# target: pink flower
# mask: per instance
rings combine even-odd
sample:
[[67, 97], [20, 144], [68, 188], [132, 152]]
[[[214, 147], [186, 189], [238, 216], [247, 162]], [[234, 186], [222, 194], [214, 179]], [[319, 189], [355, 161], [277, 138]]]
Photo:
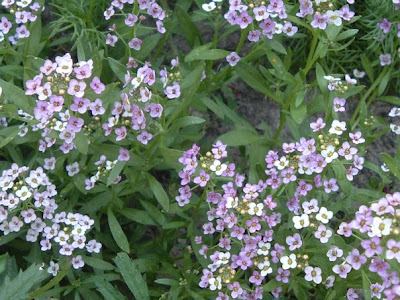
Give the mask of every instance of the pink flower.
[[227, 56], [226, 59], [229, 64], [233, 67], [234, 66], [238, 63], [240, 59], [239, 55], [235, 52], [233, 52]]

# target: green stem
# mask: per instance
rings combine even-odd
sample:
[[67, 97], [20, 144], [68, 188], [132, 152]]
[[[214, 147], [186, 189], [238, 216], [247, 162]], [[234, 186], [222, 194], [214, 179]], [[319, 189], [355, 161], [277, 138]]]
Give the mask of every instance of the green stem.
[[67, 261], [62, 271], [61, 271], [51, 280], [45, 285], [39, 289], [29, 294], [29, 298], [34, 299], [32, 298], [36, 298], [54, 286], [60, 282], [66, 275], [71, 267], [71, 263], [68, 261]]
[[90, 23], [90, 26], [94, 27], [93, 16], [94, 7], [96, 2], [96, 0], [90, 0], [90, 2], [88, 14], [88, 20], [87, 18], [89, 25]]

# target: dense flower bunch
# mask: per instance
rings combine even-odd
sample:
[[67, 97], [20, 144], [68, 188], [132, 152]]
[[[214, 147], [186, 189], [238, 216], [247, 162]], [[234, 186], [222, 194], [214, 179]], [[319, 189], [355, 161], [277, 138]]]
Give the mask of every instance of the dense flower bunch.
[[[326, 29], [329, 24], [333, 24], [337, 26], [342, 25], [343, 21], [351, 21], [355, 14], [352, 12], [347, 4], [340, 7], [336, 7], [335, 5], [340, 5], [340, 1], [318, 0], [313, 1], [309, 0], [300, 0], [300, 11], [296, 14], [298, 17], [308, 19], [308, 16], [310, 16], [311, 24], [312, 27], [322, 29], [322, 30]], [[349, 4], [354, 4], [355, 0], [347, 0], [346, 2]]]
[[51, 183], [50, 179], [41, 167], [29, 171], [28, 167], [20, 167], [14, 163], [11, 168], [3, 171], [0, 180], [0, 229], [4, 236], [14, 232], [26, 231], [26, 241], [33, 242], [40, 240], [41, 251], [47, 251], [53, 249], [58, 249], [59, 254], [65, 256], [72, 257], [73, 267], [77, 269], [84, 265], [81, 255], [76, 255], [76, 252], [82, 253], [85, 250], [90, 253], [94, 252], [98, 253], [101, 248], [101, 244], [94, 240], [87, 241], [87, 234], [93, 226], [94, 222], [90, 217], [78, 213], [64, 212], [66, 211], [57, 212], [58, 206], [55, 199], [57, 192], [55, 185]]
[[[285, 4], [282, 0], [260, 1], [251, 1], [247, 6], [240, 0], [229, 0], [229, 9], [224, 15], [224, 17], [230, 25], [234, 26], [237, 25], [243, 30], [250, 28], [248, 35], [248, 41], [255, 42], [259, 41], [261, 34], [271, 39], [272, 39], [274, 35], [283, 33], [289, 36], [293, 36], [299, 29], [289, 21], [287, 21], [287, 13]], [[203, 4], [202, 8], [206, 11], [221, 10], [223, 1], [214, 0], [209, 3]]]
[[[212, 261], [203, 271], [200, 283], [200, 287], [219, 291], [217, 299], [239, 298], [244, 299], [262, 299], [264, 283], [273, 279], [282, 284], [270, 292], [277, 298], [283, 292], [288, 292], [290, 278], [303, 274], [305, 280], [312, 283], [309, 288], [322, 284], [326, 288], [332, 288], [337, 277], [346, 278], [350, 270], [358, 270], [367, 261], [357, 248], [365, 249], [368, 240], [353, 248], [346, 245], [339, 235], [350, 237], [352, 233], [351, 229], [359, 229], [356, 224], [362, 224], [364, 233], [375, 231], [377, 236], [396, 234], [398, 219], [394, 212], [399, 203], [399, 193], [379, 200], [378, 204], [373, 204], [369, 213], [365, 206], [361, 206], [357, 220], [340, 224], [336, 236], [331, 221], [335, 216], [327, 207], [326, 195], [339, 190], [336, 179], [332, 178], [323, 182], [321, 175], [317, 174], [312, 182], [301, 180], [296, 183], [295, 197], [288, 201], [287, 206], [296, 215], [292, 217], [290, 212], [282, 212], [281, 201], [277, 201], [281, 190], [286, 187], [286, 192], [293, 190], [289, 182], [294, 181], [304, 167], [298, 162], [302, 161], [297, 154], [296, 164], [287, 162], [283, 155], [280, 160], [270, 152], [267, 156], [267, 174], [273, 173], [266, 181], [260, 180], [257, 184], [243, 183], [244, 177], [235, 172], [235, 165], [221, 161], [227, 157], [226, 146], [218, 141], [209, 153], [197, 160], [201, 148], [195, 145], [184, 154], [180, 161], [186, 166], [180, 174], [183, 187], [179, 190], [180, 195], [175, 198], [180, 206], [187, 205], [191, 196], [189, 185], [193, 174], [195, 184], [206, 189], [206, 201], [209, 207], [207, 214], [208, 222], [203, 225], [203, 233], [206, 240], [211, 241], [207, 236], [215, 237], [215, 244], [206, 245], [200, 235], [194, 241], [201, 246], [199, 254]], [[385, 262], [384, 279], [388, 288], [378, 283], [371, 286], [371, 291], [376, 296], [384, 290], [385, 295], [395, 295], [399, 280], [394, 268], [389, 274], [389, 265]], [[399, 246], [395, 239], [387, 239], [389, 257], [398, 259]], [[328, 255], [324, 258], [324, 264], [320, 263], [321, 257], [307, 251], [311, 247], [323, 247]], [[382, 263], [381, 259], [368, 252], [367, 257], [372, 258], [370, 272], [375, 273]], [[311, 163], [306, 174], [321, 173], [327, 162], [320, 165]], [[291, 147], [311, 151], [315, 144], [305, 140]], [[379, 217], [375, 219], [371, 216], [371, 211], [379, 211], [380, 216], [385, 213], [391, 214], [385, 220]], [[228, 183], [218, 185], [218, 176], [225, 176], [229, 178]], [[349, 300], [355, 292], [351, 287], [347, 293]], [[370, 220], [365, 223], [363, 216], [368, 216]], [[284, 149], [288, 152], [289, 145], [285, 145]], [[303, 154], [305, 161], [310, 157]], [[279, 178], [276, 169], [281, 170]], [[293, 167], [284, 169], [285, 165]], [[337, 263], [338, 258], [344, 262]], [[285, 225], [289, 221], [289, 228]], [[371, 233], [370, 237], [376, 236]]]
[[30, 33], [28, 29], [30, 22], [35, 22], [39, 13], [42, 8], [38, 2], [32, 3], [32, 0], [3, 0], [0, 7], [0, 11], [6, 10], [10, 14], [7, 16], [2, 16], [0, 20], [0, 42], [2, 42], [8, 34], [8, 40], [14, 45], [21, 39], [29, 37]]
[[[50, 60], [46, 60], [44, 64], [40, 69], [41, 73], [32, 79], [26, 82], [26, 95], [37, 95], [36, 107], [34, 109], [34, 119], [38, 122], [32, 125], [32, 131], [41, 131], [42, 138], [39, 142], [39, 151], [44, 152], [50, 147], [57, 143], [62, 145], [59, 147], [65, 154], [75, 148], [75, 138], [79, 135], [90, 133], [99, 126], [100, 118], [105, 112], [105, 108], [102, 100], [96, 97], [104, 92], [105, 86], [98, 77], [92, 75], [93, 65], [93, 60], [74, 63], [69, 53], [62, 56], [57, 56], [54, 63]], [[29, 127], [24, 127], [23, 131], [20, 134], [21, 137], [27, 133]], [[25, 112], [20, 112], [21, 115], [29, 119], [31, 116]], [[92, 102], [89, 98], [93, 98]]]
[[355, 215], [355, 218], [349, 222], [343, 222], [339, 227], [338, 234], [346, 237], [355, 236], [360, 241], [358, 246], [346, 255], [344, 253], [342, 249], [333, 246], [328, 254], [329, 260], [336, 262], [338, 258], [340, 262], [333, 267], [333, 271], [343, 278], [346, 278], [348, 273], [352, 270], [358, 270], [362, 268], [368, 273], [370, 280], [375, 280], [370, 282], [371, 295], [380, 299], [383, 294], [386, 299], [398, 299], [400, 296], [400, 281], [399, 277], [400, 263], [400, 242], [398, 238], [400, 233], [400, 193], [397, 192], [393, 194], [389, 194], [368, 206], [361, 205]]
[[[155, 20], [156, 27], [157, 31], [163, 34], [166, 32], [163, 22], [166, 16], [166, 12], [162, 8], [155, 0], [141, 0], [137, 1], [131, 0], [127, 1], [113, 0], [110, 7], [103, 13], [106, 20], [110, 20], [114, 16], [124, 16], [124, 24], [132, 29], [133, 36], [131, 36], [131, 40], [126, 42], [129, 48], [137, 51], [141, 49], [142, 41], [137, 35], [137, 29], [143, 21], [144, 22], [149, 17]], [[110, 31], [107, 35], [106, 43], [111, 46], [115, 46], [119, 38], [123, 40], [125, 39], [118, 32], [120, 28], [119, 28], [114, 24], [109, 27]], [[133, 8], [129, 7], [130, 13], [125, 13], [124, 8], [126, 8], [127, 4], [133, 5]], [[116, 15], [115, 10], [118, 10], [120, 13]]]

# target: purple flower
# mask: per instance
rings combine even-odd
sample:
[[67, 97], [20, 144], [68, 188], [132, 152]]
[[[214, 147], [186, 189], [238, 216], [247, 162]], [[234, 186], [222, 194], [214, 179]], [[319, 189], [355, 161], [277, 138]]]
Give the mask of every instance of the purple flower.
[[258, 30], [253, 30], [248, 33], [248, 40], [251, 42], [258, 42], [260, 38], [261, 32]]
[[243, 29], [247, 28], [248, 25], [252, 23], [253, 20], [251, 16], [244, 10], [243, 10], [238, 18], [236, 22], [236, 24], [240, 26], [241, 29]]
[[333, 272], [337, 274], [342, 278], [347, 278], [347, 274], [351, 271], [351, 266], [348, 264], [345, 263], [341, 265], [336, 265], [332, 268]]
[[232, 284], [228, 284], [227, 286], [228, 288], [231, 292], [231, 296], [232, 298], [236, 298], [242, 294], [243, 292], [243, 290], [240, 285], [239, 282], [235, 282]]
[[319, 28], [323, 30], [326, 29], [329, 18], [327, 15], [323, 14], [316, 13], [312, 22], [311, 21], [311, 26], [315, 28]]
[[379, 27], [384, 33], [388, 33], [389, 32], [391, 27], [391, 23], [385, 18], [381, 21], [383, 22], [378, 23]]
[[97, 94], [101, 94], [105, 89], [105, 85], [100, 81], [99, 77], [95, 76], [92, 80], [90, 84], [91, 89]]
[[344, 107], [346, 103], [346, 100], [343, 98], [339, 98], [335, 97], [333, 100], [334, 110], [336, 112], [343, 112], [345, 111], [345, 107]]
[[383, 250], [380, 244], [380, 238], [378, 237], [374, 237], [369, 240], [365, 240], [360, 243], [363, 248], [365, 249], [365, 253], [364, 253], [367, 257], [371, 257], [375, 255], [381, 255], [383, 252]]
[[89, 104], [89, 109], [90, 109], [93, 116], [102, 115], [105, 113], [105, 108], [103, 107], [102, 100], [100, 99], [96, 99], [95, 101]]
[[142, 132], [142, 133], [137, 136], [138, 141], [145, 145], [151, 140], [153, 136], [149, 133], [145, 131]]
[[308, 266], [304, 269], [305, 275], [305, 279], [308, 281], [313, 281], [317, 284], [321, 283], [322, 282], [322, 278], [321, 273], [322, 275], [322, 270], [318, 267], [314, 267]]
[[70, 107], [71, 111], [75, 111], [81, 113], [79, 114], [84, 114], [89, 106], [90, 102], [89, 99], [85, 98], [74, 97], [74, 101], [71, 105]]
[[373, 258], [369, 267], [369, 269], [371, 272], [378, 273], [378, 275], [383, 276], [387, 273], [387, 271], [390, 267], [389, 263], [385, 261], [378, 259]]
[[396, 241], [392, 239], [391, 239], [387, 241], [387, 245], [386, 258], [389, 259], [396, 259], [399, 263], [400, 259], [400, 241]]
[[210, 175], [203, 170], [201, 170], [198, 176], [194, 178], [194, 183], [198, 184], [199, 186], [204, 187], [210, 179]]
[[176, 82], [174, 82], [172, 86], [167, 86], [164, 91], [164, 92], [168, 99], [170, 99], [179, 98], [181, 93], [180, 91], [180, 87], [178, 83]]
[[121, 161], [129, 161], [130, 157], [130, 154], [128, 150], [123, 148], [121, 148], [119, 149], [119, 153], [118, 160]]
[[233, 52], [227, 56], [226, 59], [229, 64], [229, 65], [233, 67], [234, 66], [239, 62], [240, 58], [240, 56], [235, 52]]
[[366, 263], [367, 260], [365, 256], [361, 255], [360, 254], [358, 249], [354, 249], [346, 258], [346, 261], [351, 265], [353, 269], [358, 270], [361, 268], [362, 264]]
[[137, 38], [133, 38], [128, 44], [130, 48], [131, 48], [138, 51], [139, 50], [141, 49], [142, 42], [143, 41]]
[[69, 83], [69, 86], [67, 90], [67, 93], [73, 96], [80, 98], [84, 96], [85, 89], [86, 87], [86, 83], [81, 81], [77, 81], [76, 79], [71, 79]]
[[381, 54], [379, 57], [381, 66], [390, 65], [391, 63], [391, 55], [389, 54]]
[[301, 247], [302, 245], [302, 243], [301, 236], [297, 233], [296, 232], [293, 236], [289, 236], [286, 238], [286, 242], [289, 247], [289, 250], [292, 251]]

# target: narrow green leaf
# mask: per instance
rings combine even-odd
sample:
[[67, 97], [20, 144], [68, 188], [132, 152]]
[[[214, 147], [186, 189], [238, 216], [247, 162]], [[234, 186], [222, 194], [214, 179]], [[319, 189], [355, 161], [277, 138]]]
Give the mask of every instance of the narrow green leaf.
[[336, 42], [341, 40], [346, 39], [355, 35], [360, 30], [356, 29], [350, 29], [348, 30], [347, 30], [338, 34], [336, 38], [335, 39]]
[[97, 277], [93, 280], [97, 287], [97, 289], [104, 297], [104, 299], [116, 300], [120, 300], [127, 299], [120, 292], [117, 288], [113, 286], [106, 280], [103, 278]]
[[201, 100], [204, 105], [220, 118], [223, 119], [224, 117], [224, 113], [222, 109], [212, 100], [211, 99], [206, 97], [202, 97]]
[[200, 44], [202, 44], [201, 37], [198, 29], [188, 13], [181, 6], [177, 5], [175, 9], [175, 12], [177, 16], [179, 24], [180, 24], [181, 31], [183, 35], [191, 47], [193, 47], [196, 42], [200, 42]]
[[13, 141], [13, 140], [18, 134], [21, 130], [19, 127], [20, 126], [10, 126], [12, 127], [7, 127], [1, 130], [0, 131], [0, 148], [1, 148], [5, 146], [9, 143]]
[[393, 174], [395, 176], [399, 179], [400, 179], [400, 163], [393, 158], [389, 155], [385, 153], [381, 153], [381, 155], [386, 165]]
[[188, 116], [177, 119], [172, 125], [171, 128], [175, 129], [188, 126], [201, 124], [205, 122], [206, 120], [202, 118], [193, 116]]
[[371, 288], [371, 283], [367, 276], [363, 270], [361, 270], [362, 275], [363, 291], [364, 299], [367, 300], [371, 300], [372, 296], [370, 286]]
[[220, 49], [209, 49], [210, 45], [211, 44], [207, 44], [196, 48], [189, 53], [185, 58], [185, 62], [188, 62], [196, 60], [216, 60], [224, 58], [232, 52], [226, 50]]
[[144, 38], [143, 40], [140, 51], [134, 55], [137, 60], [145, 61], [144, 60], [151, 55], [151, 51], [156, 47], [162, 35], [158, 33], [157, 33]]
[[219, 137], [218, 139], [229, 146], [238, 146], [251, 144], [255, 142], [266, 138], [261, 136], [260, 136], [256, 133], [253, 131], [241, 129], [237, 129], [239, 130], [234, 130], [224, 134]]
[[2, 97], [5, 97], [10, 103], [14, 103], [17, 107], [28, 113], [32, 113], [34, 105], [33, 99], [30, 97], [26, 96], [24, 91], [15, 85], [0, 79], [0, 86], [2, 89]]
[[100, 270], [104, 270], [108, 271], [116, 269], [115, 268], [113, 265], [101, 259], [93, 257], [85, 256], [83, 259], [85, 263], [93, 268]]
[[112, 169], [108, 177], [107, 182], [107, 186], [113, 183], [120, 174], [120, 173], [124, 167], [126, 162], [124, 161], [118, 161]]
[[20, 271], [16, 278], [10, 280], [6, 280], [0, 289], [0, 299], [9, 300], [24, 300], [28, 298], [28, 293], [34, 286], [42, 281], [50, 275], [44, 270], [42, 268], [41, 270], [39, 265], [33, 264], [24, 271]]
[[122, 64], [118, 61], [110, 57], [107, 58], [107, 59], [112, 70], [119, 80], [121, 82], [125, 82], [125, 75], [127, 71], [127, 67]]
[[264, 285], [263, 284], [263, 288], [264, 292], [269, 292], [283, 285], [283, 283], [279, 281], [275, 280], [277, 279], [273, 279], [269, 281], [267, 281], [269, 282]]
[[88, 136], [86, 136], [82, 131], [78, 133], [77, 133], [74, 140], [74, 143], [79, 152], [83, 154], [87, 154], [88, 153], [89, 141]]
[[135, 297], [136, 299], [145, 300], [150, 299], [148, 288], [146, 282], [138, 270], [136, 265], [134, 264], [126, 253], [118, 253], [116, 258], [113, 259], [118, 268], [119, 271], [128, 287]]
[[149, 215], [146, 211], [128, 208], [124, 208], [124, 209], [118, 212], [130, 220], [131, 220], [144, 225], [157, 225], [157, 224]]
[[290, 112], [293, 119], [297, 124], [301, 124], [306, 116], [307, 114], [307, 106], [306, 102], [302, 102], [298, 107], [296, 107], [295, 103], [290, 106]]
[[391, 70], [390, 68], [386, 74], [385, 74], [380, 83], [378, 87], [378, 96], [381, 96], [384, 92], [386, 89], [387, 85], [388, 85], [391, 73], [390, 70]]
[[119, 247], [124, 251], [128, 253], [130, 252], [130, 248], [128, 240], [120, 225], [113, 212], [111, 208], [108, 208], [108, 209], [107, 213], [109, 226], [114, 240]]
[[169, 208], [169, 198], [167, 194], [161, 184], [149, 173], [147, 173], [146, 176], [149, 183], [150, 188], [159, 203], [164, 209], [164, 210], [168, 212]]
[[362, 66], [364, 69], [371, 82], [373, 82], [375, 78], [374, 77], [374, 73], [371, 62], [369, 60], [366, 55], [361, 55], [361, 60]]

